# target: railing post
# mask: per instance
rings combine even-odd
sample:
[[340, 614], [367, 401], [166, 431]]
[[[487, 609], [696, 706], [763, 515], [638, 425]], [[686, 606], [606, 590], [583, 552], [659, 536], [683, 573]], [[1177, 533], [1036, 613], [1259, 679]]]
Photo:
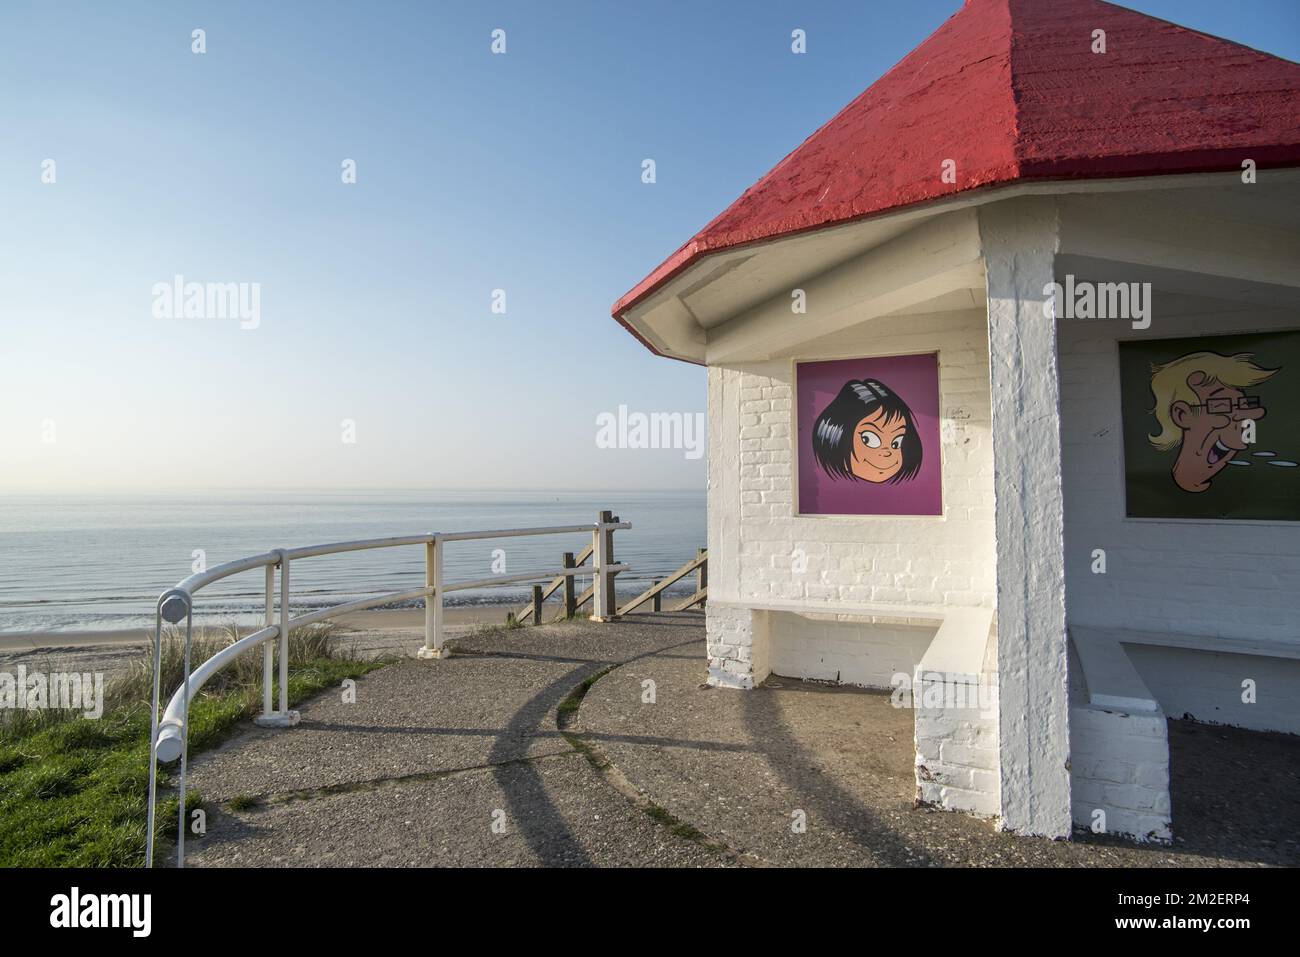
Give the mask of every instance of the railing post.
[[[147, 803], [146, 868], [153, 868], [157, 791], [157, 771], [160, 724], [159, 708], [161, 699], [162, 623], [177, 624], [184, 618], [187, 623], [185, 654], [185, 671], [183, 676], [186, 726], [183, 730], [187, 734], [189, 691], [188, 687], [190, 643], [192, 636], [192, 597], [181, 589], [170, 589], [158, 599], [155, 629], [151, 701], [152, 707], [150, 747], [150, 767]], [[181, 833], [177, 836], [181, 851], [177, 861], [183, 864], [184, 785], [185, 779], [183, 762], [181, 778]], [[183, 741], [181, 757], [185, 752], [185, 745]]]
[[425, 644], [417, 651], [417, 656], [422, 659], [438, 659], [450, 656], [450, 649], [445, 646], [443, 635], [443, 543], [441, 535], [435, 535], [432, 541], [426, 544], [426, 588], [432, 589], [433, 593], [425, 597]]
[[[300, 720], [300, 713], [288, 708], [290, 609], [290, 562], [283, 550], [278, 550], [280, 574], [279, 605], [279, 633], [278, 637], [279, 651], [278, 673], [279, 683], [279, 706], [277, 710], [254, 718], [254, 723], [260, 726], [280, 728], [296, 726]], [[269, 689], [264, 686], [264, 706], [270, 694]], [[266, 652], [264, 652], [264, 666], [267, 662]]]
[[188, 746], [188, 738], [190, 714], [190, 688], [193, 606], [190, 602], [187, 607], [182, 676], [183, 702], [183, 717], [178, 797], [177, 868], [184, 868], [186, 823]]
[[[652, 598], [652, 607], [654, 612], [658, 612], [662, 611], [662, 592], [655, 592]], [[656, 579], [653, 583], [654, 587], [658, 587], [662, 580], [663, 579]]]
[[161, 609], [162, 599], [159, 599], [155, 627], [153, 659], [149, 789], [147, 798], [146, 853], [145, 868], [153, 868], [153, 848], [154, 844], [157, 773], [157, 749], [159, 720], [161, 653], [161, 632], [162, 622]]
[[287, 557], [282, 557], [280, 579], [280, 601], [279, 610], [280, 616], [279, 655], [279, 711], [283, 714], [288, 714], [289, 640], [290, 603], [289, 599], [290, 581], [290, 562]]
[[697, 559], [703, 559], [697, 569], [697, 593], [702, 593], [706, 591], [707, 585], [707, 569], [706, 548], [698, 548], [696, 555]]
[[[273, 712], [274, 650], [272, 641], [265, 641], [262, 646], [263, 656], [263, 718], [270, 718]], [[275, 574], [275, 564], [267, 564], [265, 568], [265, 597], [264, 626], [269, 627], [274, 624]]]
[[538, 626], [542, 624], [542, 606], [543, 602], [542, 595], [542, 586], [535, 584], [532, 587], [532, 603], [534, 626]]
[[610, 536], [606, 534], [603, 525], [611, 521], [612, 513], [608, 511], [600, 511], [598, 515], [598, 523], [593, 532], [593, 547], [592, 558], [594, 569], [593, 579], [592, 612], [590, 620], [600, 622], [609, 620], [606, 614], [608, 603], [606, 595], [610, 584], [605, 571], [609, 563], [608, 550]]
[[[575, 617], [576, 610], [575, 575], [566, 575], [562, 586], [563, 592], [563, 613], [566, 620]], [[573, 552], [564, 552], [563, 557], [563, 568], [568, 569], [575, 567], [574, 556]]]

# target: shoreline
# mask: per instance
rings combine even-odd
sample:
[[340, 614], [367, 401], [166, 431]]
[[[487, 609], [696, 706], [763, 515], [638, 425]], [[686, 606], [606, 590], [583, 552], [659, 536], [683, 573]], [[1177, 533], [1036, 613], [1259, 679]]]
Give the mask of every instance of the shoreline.
[[[149, 645], [152, 639], [152, 628], [135, 628], [76, 631], [29, 631], [0, 634], [0, 655], [54, 653], [67, 650], [106, 646], [128, 647]], [[402, 631], [422, 631], [424, 626], [424, 608], [394, 608], [357, 611], [330, 619], [338, 624], [342, 633]], [[520, 610], [521, 601], [506, 604], [452, 606], [444, 608], [444, 625], [456, 629], [479, 625], [504, 624], [507, 612]], [[196, 626], [195, 633], [225, 633], [225, 625]]]

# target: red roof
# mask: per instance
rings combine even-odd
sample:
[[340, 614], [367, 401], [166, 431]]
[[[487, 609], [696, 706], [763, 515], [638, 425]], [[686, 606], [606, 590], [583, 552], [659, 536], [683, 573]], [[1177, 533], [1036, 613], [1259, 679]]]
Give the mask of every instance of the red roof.
[[[616, 317], [682, 270], [708, 254], [746, 244], [838, 224], [970, 190], [1022, 181], [1240, 170], [1242, 159], [1253, 158], [1259, 167], [1300, 165], [1300, 64], [1098, 0], [969, 0], [939, 29], [803, 143], [614, 305]], [[939, 166], [946, 159], [956, 160], [956, 183], [942, 182]], [[1091, 52], [1095, 29], [1105, 30], [1106, 53]]]

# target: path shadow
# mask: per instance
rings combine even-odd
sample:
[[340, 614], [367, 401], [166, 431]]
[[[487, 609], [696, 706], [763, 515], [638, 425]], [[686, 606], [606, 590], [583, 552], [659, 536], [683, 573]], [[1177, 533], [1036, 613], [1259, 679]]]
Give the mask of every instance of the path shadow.
[[592, 866], [592, 860], [551, 799], [540, 771], [530, 763], [506, 765], [513, 736], [530, 735], [539, 732], [546, 718], [577, 685], [600, 670], [600, 665], [588, 664], [574, 669], [552, 681], [521, 706], [498, 736], [489, 754], [488, 763], [494, 765], [492, 773], [505, 796], [509, 821], [544, 866]]
[[625, 664], [653, 656], [659, 652], [696, 644], [698, 639], [692, 638], [671, 646], [650, 649], [618, 661], [572, 659], [581, 663], [542, 688], [518, 709], [498, 735], [489, 754], [488, 763], [494, 766], [493, 773], [509, 804], [509, 819], [543, 865], [566, 866], [592, 866], [592, 861], [579, 840], [554, 805], [539, 770], [530, 763], [506, 765], [512, 742], [520, 737], [559, 732], [542, 728], [547, 716], [584, 681], [614, 664]]
[[[878, 863], [886, 865], [934, 866], [936, 862], [916, 843], [905, 840], [895, 828], [821, 767], [806, 761], [795, 761], [792, 756], [808, 754], [807, 744], [798, 737], [781, 716], [777, 691], [795, 690], [806, 693], [829, 695], [862, 694], [864, 690], [820, 685], [777, 677], [771, 684], [767, 682], [743, 694], [743, 720], [750, 739], [789, 789], [801, 795], [810, 820], [825, 822], [879, 859]], [[911, 766], [898, 768], [900, 774], [912, 774]]]
[[1300, 736], [1206, 724], [1189, 720], [1169, 720], [1170, 780], [1173, 828], [1177, 850], [1286, 866], [1300, 865]]

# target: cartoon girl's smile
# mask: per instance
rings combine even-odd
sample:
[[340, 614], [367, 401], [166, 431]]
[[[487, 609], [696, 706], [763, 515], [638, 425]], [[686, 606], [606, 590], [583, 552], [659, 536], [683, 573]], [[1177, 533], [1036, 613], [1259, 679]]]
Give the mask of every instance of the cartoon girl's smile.
[[851, 470], [854, 476], [863, 480], [877, 483], [886, 481], [896, 475], [902, 465], [902, 445], [907, 432], [906, 422], [900, 417], [887, 422], [883, 408], [860, 420], [855, 429]]

